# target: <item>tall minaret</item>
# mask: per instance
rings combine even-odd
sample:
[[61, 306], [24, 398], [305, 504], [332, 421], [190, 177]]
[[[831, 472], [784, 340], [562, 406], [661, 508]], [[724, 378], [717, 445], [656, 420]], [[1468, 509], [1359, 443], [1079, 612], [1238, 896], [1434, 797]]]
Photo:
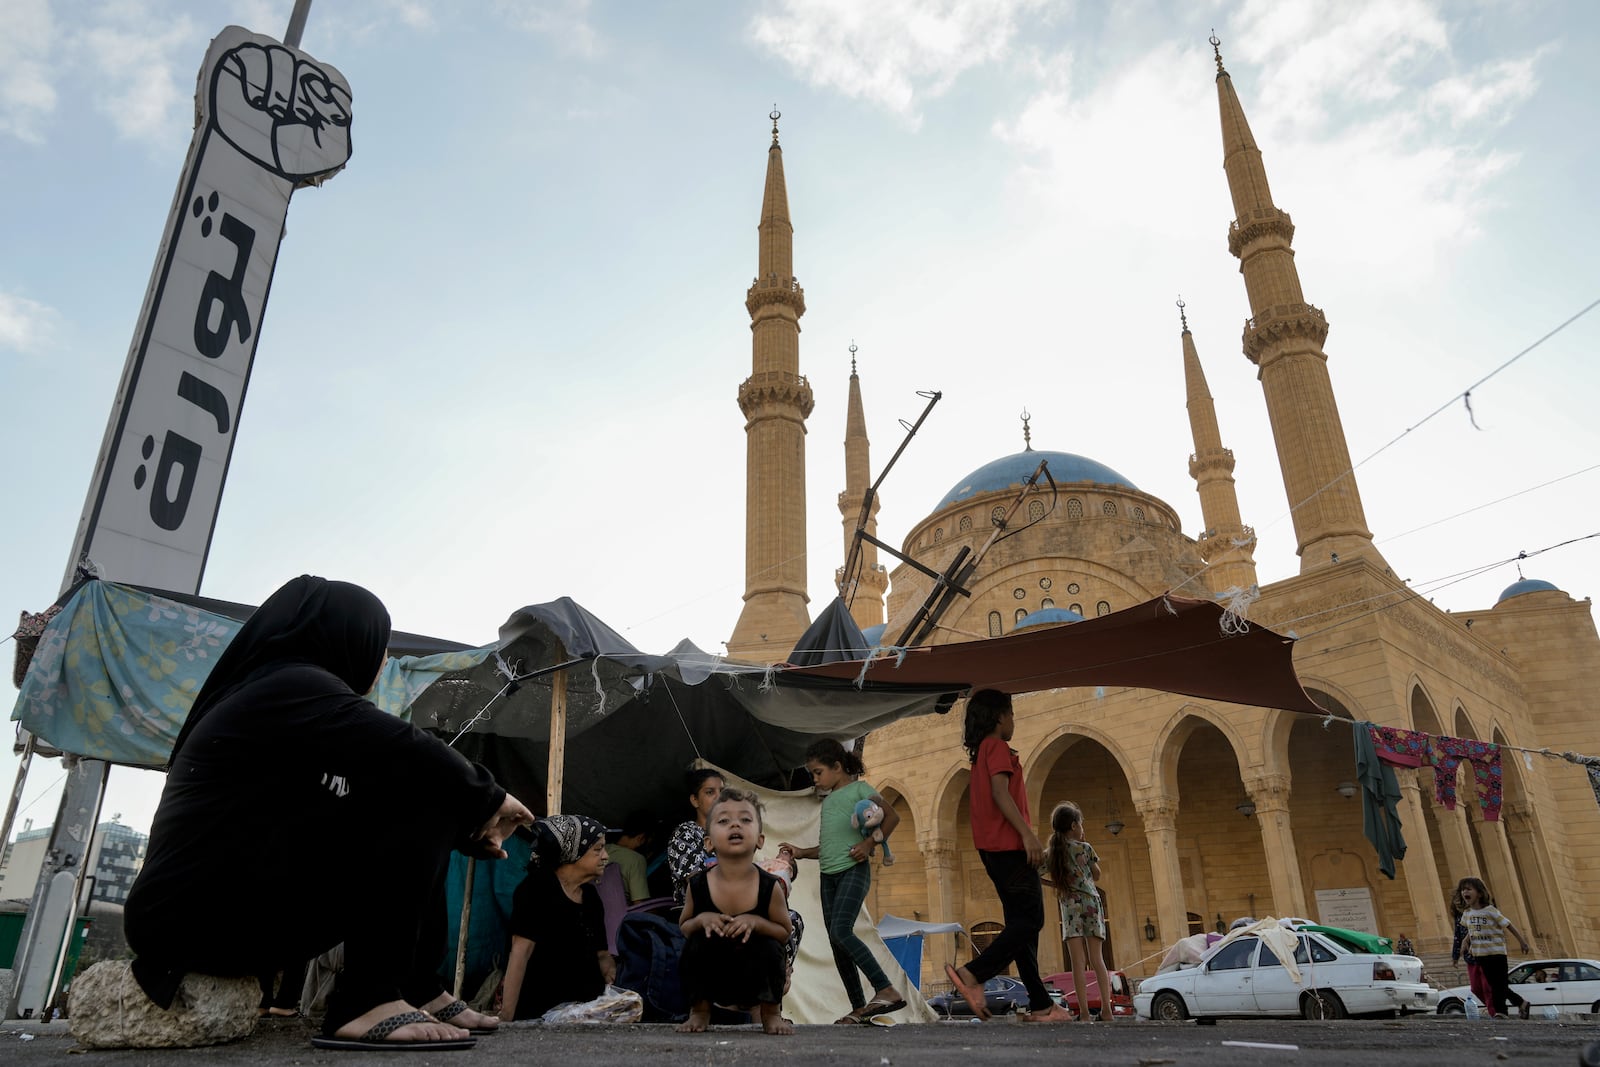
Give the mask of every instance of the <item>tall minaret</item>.
[[[856, 361], [857, 345], [850, 344], [851, 361], [845, 442], [845, 490], [838, 495], [838, 505], [842, 516], [845, 559], [849, 561], [865, 496], [871, 484], [870, 451]], [[878, 562], [878, 551], [875, 545], [863, 540], [859, 567], [853, 589], [841, 588], [840, 593], [851, 606], [851, 614], [858, 626], [864, 629], [886, 622], [885, 596], [888, 586], [888, 573]], [[872, 501], [865, 520], [865, 532], [876, 537], [876, 517], [881, 502], [875, 497]], [[845, 576], [842, 566], [836, 573], [836, 581], [843, 583]]]
[[1182, 344], [1188, 412], [1195, 449], [1189, 460], [1189, 472], [1196, 482], [1206, 529], [1198, 539], [1199, 553], [1209, 566], [1208, 587], [1219, 593], [1235, 588], [1244, 592], [1258, 583], [1253, 555], [1256, 540], [1254, 530], [1242, 523], [1232, 474], [1235, 464], [1233, 452], [1222, 445], [1214, 404], [1186, 318], [1185, 304], [1181, 297], [1177, 300], [1182, 328]]
[[743, 609], [727, 644], [730, 656], [755, 662], [776, 662], [786, 658], [810, 624], [806, 583], [805, 420], [813, 408], [813, 394], [805, 377], [799, 374], [798, 351], [799, 319], [805, 312], [804, 294], [793, 275], [792, 252], [793, 227], [790, 221], [777, 121], [781, 116], [776, 109], [769, 115], [773, 123], [759, 233], [759, 270], [747, 294], [746, 305], [752, 319], [753, 369], [737, 393], [747, 435], [746, 583]]
[[1322, 348], [1329, 327], [1321, 310], [1305, 302], [1291, 246], [1294, 229], [1290, 215], [1274, 206], [1261, 156], [1220, 55], [1220, 42], [1213, 34], [1225, 169], [1236, 217], [1228, 234], [1229, 251], [1239, 258], [1252, 314], [1243, 332], [1243, 352], [1258, 366], [1296, 535], [1302, 573], [1360, 553], [1378, 558], [1365, 518]]

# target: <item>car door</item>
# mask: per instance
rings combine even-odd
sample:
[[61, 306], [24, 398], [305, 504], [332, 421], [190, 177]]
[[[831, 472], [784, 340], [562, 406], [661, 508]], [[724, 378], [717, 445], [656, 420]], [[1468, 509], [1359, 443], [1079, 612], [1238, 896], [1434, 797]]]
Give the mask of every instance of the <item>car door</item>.
[[1268, 945], [1264, 941], [1260, 947], [1252, 983], [1254, 997], [1258, 1011], [1268, 1014], [1298, 1014], [1301, 988]]
[[1534, 961], [1517, 966], [1508, 972], [1507, 983], [1512, 992], [1526, 1000], [1535, 1015], [1546, 1005], [1560, 1004], [1559, 961]]
[[1600, 1000], [1600, 968], [1590, 961], [1562, 961], [1560, 968], [1558, 990], [1558, 1004], [1561, 1011], [1575, 1013], [1590, 1012]]
[[1217, 951], [1204, 965], [1204, 973], [1198, 976], [1195, 985], [1195, 1006], [1193, 1014], [1206, 1015], [1255, 1014], [1256, 1008], [1252, 985], [1254, 977], [1254, 959], [1259, 942], [1254, 936], [1229, 943]]

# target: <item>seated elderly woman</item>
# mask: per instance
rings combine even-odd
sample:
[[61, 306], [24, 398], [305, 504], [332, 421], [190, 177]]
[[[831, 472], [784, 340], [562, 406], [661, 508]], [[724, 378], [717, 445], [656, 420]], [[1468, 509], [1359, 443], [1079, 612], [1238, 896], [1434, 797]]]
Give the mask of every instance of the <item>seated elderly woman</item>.
[[445, 992], [436, 974], [445, 944], [444, 880], [451, 848], [482, 857], [504, 857], [500, 842], [533, 815], [488, 774], [440, 741], [364, 700], [385, 660], [391, 621], [381, 601], [359, 586], [303, 575], [280, 588], [251, 616], [222, 654], [199, 694], [174, 746], [144, 865], [126, 902], [125, 923], [135, 979], [155, 1003], [169, 1008], [185, 972], [242, 977], [273, 969], [286, 959], [311, 958], [343, 941], [345, 964], [331, 996], [319, 1048], [420, 1046], [441, 1050], [469, 1046], [469, 1032], [497, 1025]]
[[510, 925], [511, 939], [504, 980], [501, 1012], [506, 1021], [536, 1019], [558, 1003], [594, 1001], [615, 978], [616, 962], [608, 951], [603, 907], [595, 885], [608, 862], [605, 825], [585, 816], [558, 815], [539, 819], [535, 831], [535, 843], [528, 874], [515, 891]]

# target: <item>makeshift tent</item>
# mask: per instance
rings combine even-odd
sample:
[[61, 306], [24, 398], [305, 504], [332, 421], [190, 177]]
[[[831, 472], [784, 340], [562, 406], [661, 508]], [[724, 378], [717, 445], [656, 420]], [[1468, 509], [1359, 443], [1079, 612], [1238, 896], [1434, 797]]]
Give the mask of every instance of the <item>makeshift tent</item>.
[[[1222, 608], [1212, 602], [1166, 596], [1124, 611], [1066, 626], [1024, 630], [1003, 637], [885, 653], [875, 659], [769, 669], [727, 662], [684, 641], [666, 655], [645, 654], [569, 598], [514, 611], [493, 646], [472, 648], [399, 634], [393, 657], [371, 696], [377, 704], [450, 741], [532, 806], [540, 806], [549, 781], [553, 694], [560, 678], [565, 700], [562, 808], [614, 823], [636, 808], [672, 810], [682, 805], [681, 772], [696, 758], [722, 766], [764, 788], [786, 788], [808, 745], [820, 735], [847, 741], [902, 717], [945, 711], [968, 688], [989, 686], [1013, 693], [1067, 686], [1138, 685], [1242, 704], [1320, 712], [1294, 678], [1291, 640], [1256, 625], [1224, 632]], [[162, 766], [200, 683], [248, 610], [244, 607], [92, 580], [79, 587], [45, 629], [12, 717], [62, 751], [138, 766]]]

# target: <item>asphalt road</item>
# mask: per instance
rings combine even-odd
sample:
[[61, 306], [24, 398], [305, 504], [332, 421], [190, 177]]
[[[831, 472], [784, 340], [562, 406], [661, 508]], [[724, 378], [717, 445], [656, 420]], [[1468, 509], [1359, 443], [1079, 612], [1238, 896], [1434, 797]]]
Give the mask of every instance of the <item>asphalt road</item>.
[[[341, 1064], [364, 1067], [444, 1065], [448, 1067], [621, 1064], [661, 1067], [676, 1065], [865, 1065], [869, 1067], [943, 1067], [981, 1062], [1059, 1067], [1098, 1064], [1156, 1067], [1163, 1065], [1383, 1065], [1558, 1064], [1573, 1067], [1587, 1043], [1600, 1042], [1600, 1022], [1477, 1022], [1458, 1017], [1425, 1016], [1395, 1021], [1223, 1021], [1216, 1025], [1141, 1023], [1030, 1025], [1005, 1020], [892, 1027], [806, 1026], [790, 1038], [766, 1037], [753, 1028], [722, 1029], [703, 1035], [679, 1035], [669, 1026], [518, 1028], [480, 1039], [476, 1049], [466, 1052], [335, 1053], [310, 1048], [311, 1024], [299, 1021], [265, 1025], [249, 1038], [230, 1045], [188, 1050], [92, 1051], [79, 1049], [64, 1024], [0, 1027], [0, 1062], [12, 1067], [75, 1062], [89, 1067], [152, 1064], [308, 1067]], [[1236, 1043], [1294, 1045], [1293, 1050]]]

